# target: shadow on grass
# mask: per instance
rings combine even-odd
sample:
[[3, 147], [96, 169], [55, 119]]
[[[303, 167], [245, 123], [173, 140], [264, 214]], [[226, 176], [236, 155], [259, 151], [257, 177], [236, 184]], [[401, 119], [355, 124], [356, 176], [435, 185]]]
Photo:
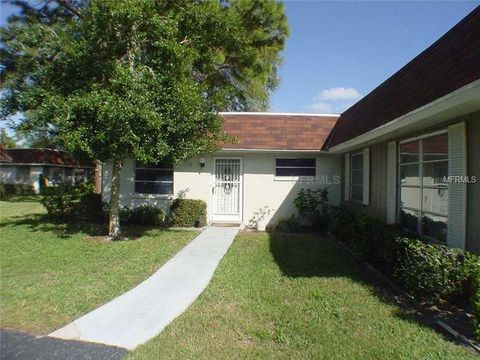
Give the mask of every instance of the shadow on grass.
[[291, 234], [272, 232], [269, 236], [270, 251], [284, 276], [294, 278], [326, 277], [339, 278], [348, 278], [371, 289], [371, 293], [383, 302], [396, 307], [395, 316], [405, 321], [433, 328], [441, 333], [446, 339], [460, 343], [439, 330], [435, 323], [435, 317], [419, 308], [417, 303], [412, 301], [403, 294], [397, 292], [389, 286], [385, 278], [363, 267], [354, 258], [327, 235], [313, 234]]
[[15, 203], [16, 202], [40, 202], [42, 196], [38, 195], [7, 195], [7, 196], [0, 199], [0, 201]]
[[[31, 215], [13, 216], [7, 220], [0, 223], [0, 230], [12, 227], [21, 226], [25, 227], [32, 232], [46, 232], [63, 239], [67, 239], [76, 234], [82, 234], [93, 237], [102, 237], [108, 235], [108, 224], [99, 222], [73, 221], [67, 222], [53, 221], [48, 215], [40, 214], [29, 214]], [[132, 225], [122, 225], [122, 230], [124, 238], [133, 239], [140, 238], [154, 231], [163, 230], [167, 231], [169, 229]]]

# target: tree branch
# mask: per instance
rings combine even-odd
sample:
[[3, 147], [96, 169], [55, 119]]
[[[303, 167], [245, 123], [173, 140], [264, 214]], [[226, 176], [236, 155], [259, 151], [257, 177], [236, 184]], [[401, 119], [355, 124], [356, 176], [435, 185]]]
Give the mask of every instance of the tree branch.
[[80, 18], [82, 18], [82, 16], [81, 12], [66, 0], [54, 0], [61, 6], [62, 6], [73, 14]]

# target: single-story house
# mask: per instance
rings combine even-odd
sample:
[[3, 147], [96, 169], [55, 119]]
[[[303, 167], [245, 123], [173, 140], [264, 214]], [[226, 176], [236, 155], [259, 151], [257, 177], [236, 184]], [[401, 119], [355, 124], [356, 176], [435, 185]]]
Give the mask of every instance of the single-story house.
[[52, 149], [5, 149], [2, 145], [0, 153], [0, 182], [4, 184], [20, 184], [32, 186], [35, 193], [39, 193], [41, 185], [40, 180], [43, 175], [47, 185], [52, 185], [65, 184], [72, 185], [84, 182], [87, 179], [91, 179], [93, 175], [94, 165], [90, 162], [83, 162], [79, 161], [66, 152]]
[[[179, 166], [142, 164], [132, 159], [126, 162], [121, 175], [121, 203], [125, 206], [153, 204], [167, 210], [172, 198], [184, 197], [204, 200], [207, 204], [209, 222], [235, 222], [247, 225], [265, 206], [272, 210], [266, 216], [271, 223], [294, 213], [293, 199], [302, 187], [328, 188], [331, 204], [345, 203], [349, 208], [443, 241], [452, 246], [480, 253], [480, 8], [477, 8], [443, 36], [357, 103], [340, 115], [257, 113], [222, 113], [226, 132], [237, 137], [240, 142], [230, 145], [225, 143], [217, 153], [193, 159]], [[103, 169], [103, 191], [105, 199], [109, 198], [111, 168], [107, 164]]]

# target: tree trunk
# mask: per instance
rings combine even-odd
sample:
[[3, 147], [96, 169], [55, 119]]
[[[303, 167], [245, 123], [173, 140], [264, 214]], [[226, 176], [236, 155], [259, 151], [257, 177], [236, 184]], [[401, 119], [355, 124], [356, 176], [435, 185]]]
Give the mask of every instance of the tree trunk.
[[119, 214], [120, 206], [120, 174], [122, 166], [122, 162], [114, 159], [112, 168], [111, 191], [110, 207], [109, 218], [109, 237], [113, 240], [117, 240], [121, 237], [120, 222]]
[[94, 171], [94, 185], [95, 191], [97, 194], [101, 194], [101, 164], [99, 160], [95, 160], [94, 163], [95, 168]]

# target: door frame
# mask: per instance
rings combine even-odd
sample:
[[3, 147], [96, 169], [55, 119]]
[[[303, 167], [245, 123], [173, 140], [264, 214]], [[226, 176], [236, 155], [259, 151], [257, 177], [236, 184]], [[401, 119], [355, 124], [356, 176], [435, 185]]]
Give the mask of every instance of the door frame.
[[[244, 214], [244, 184], [243, 157], [239, 156], [230, 156], [217, 156], [213, 157], [213, 160], [211, 176], [211, 205], [212, 203], [211, 220], [212, 222], [221, 223], [242, 223]], [[235, 217], [231, 215], [227, 215], [215, 214], [215, 193], [214, 195], [216, 172], [216, 161], [221, 159], [238, 159], [240, 163], [239, 170], [239, 177], [240, 181], [239, 192], [239, 216]]]

